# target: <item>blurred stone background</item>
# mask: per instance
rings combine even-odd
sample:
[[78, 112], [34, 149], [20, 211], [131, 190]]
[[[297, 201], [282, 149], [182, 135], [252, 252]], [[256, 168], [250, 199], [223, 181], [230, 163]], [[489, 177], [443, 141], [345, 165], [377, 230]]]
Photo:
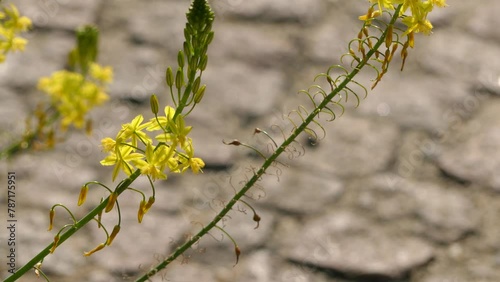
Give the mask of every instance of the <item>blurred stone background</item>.
[[[381, 83], [356, 110], [349, 106], [345, 115], [331, 123], [323, 122], [328, 136], [313, 145], [303, 136], [305, 155], [284, 160], [289, 168], [273, 168], [252, 192], [249, 201], [263, 219], [256, 230], [251, 211], [242, 204], [224, 220], [225, 229], [236, 239], [242, 251], [239, 264], [233, 267], [235, 259], [231, 241], [216, 230], [201, 240], [197, 246], [151, 281], [285, 281], [298, 282], [309, 281], [500, 282], [500, 97], [500, 64], [499, 1], [448, 1], [449, 7], [431, 14], [435, 29], [431, 37], [419, 35], [402, 74], [397, 60]], [[347, 51], [347, 42], [356, 36], [361, 24], [356, 18], [367, 10], [367, 1], [313, 0], [214, 0], [216, 38], [209, 50], [209, 67], [203, 78], [208, 87], [202, 104], [188, 117], [197, 151], [207, 164], [204, 175], [171, 175], [167, 181], [157, 182], [157, 201], [140, 225], [135, 219], [140, 197], [130, 192], [121, 197], [122, 229], [112, 246], [88, 258], [81, 255], [104, 240], [104, 233], [93, 225], [68, 240], [45, 260], [43, 268], [52, 281], [130, 281], [169, 254], [179, 244], [208, 222], [260, 160], [243, 148], [225, 146], [221, 140], [237, 139], [261, 146], [267, 139], [252, 134], [255, 127], [273, 131], [273, 125], [288, 126], [282, 117], [304, 101], [297, 91], [311, 86], [313, 77], [339, 61], [339, 56]], [[111, 88], [111, 102], [93, 112], [94, 136], [68, 131], [67, 141], [53, 151], [23, 154], [8, 162], [2, 161], [0, 204], [6, 204], [6, 171], [17, 172], [18, 260], [19, 267], [53, 240], [54, 232], [47, 232], [49, 207], [63, 202], [81, 217], [105, 195], [101, 189], [93, 188], [84, 207], [75, 207], [81, 184], [95, 179], [111, 186], [111, 168], [98, 165], [104, 155], [97, 146], [102, 137], [114, 136], [121, 125], [141, 113], [149, 118], [149, 94], [156, 93], [164, 105], [169, 100], [164, 84], [164, 69], [176, 65], [176, 53], [182, 44], [187, 0], [95, 0], [81, 1], [53, 0], [39, 1], [13, 1], [35, 24], [25, 53], [12, 55], [0, 68], [0, 122], [2, 146], [22, 132], [26, 113], [45, 97], [36, 88], [37, 79], [63, 67], [67, 53], [74, 45], [74, 28], [92, 22], [101, 29], [100, 62], [114, 67], [115, 80]], [[104, 216], [110, 228], [117, 222], [115, 212]], [[59, 209], [55, 221], [62, 225], [69, 218]], [[148, 182], [142, 179], [133, 186], [148, 191]], [[6, 251], [5, 231], [2, 227], [0, 250]], [[6, 268], [2, 254], [0, 270], [4, 279]], [[38, 281], [32, 273], [19, 281]], [[6, 211], [2, 208], [0, 219], [5, 223]]]

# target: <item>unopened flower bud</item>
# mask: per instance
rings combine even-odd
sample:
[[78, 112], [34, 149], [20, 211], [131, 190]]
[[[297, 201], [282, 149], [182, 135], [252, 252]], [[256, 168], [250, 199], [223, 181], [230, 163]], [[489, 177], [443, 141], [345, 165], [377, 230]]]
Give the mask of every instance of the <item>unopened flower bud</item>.
[[166, 73], [166, 82], [169, 87], [172, 87], [174, 82], [174, 78], [172, 69], [170, 68], [172, 67], [168, 67]]
[[178, 53], [178, 58], [177, 56], [178, 61], [178, 65], [181, 69], [182, 67], [183, 69], [185, 62], [184, 54], [182, 50], [181, 49]]
[[236, 245], [235, 246], [236, 261], [235, 265], [237, 265], [239, 261], [239, 259], [241, 252], [240, 248]]
[[141, 223], [144, 215], [145, 213], [144, 206], [145, 208], [146, 202], [143, 200], [141, 200], [140, 205], [138, 211], [138, 222]]
[[151, 196], [148, 200], [148, 201], [144, 206], [144, 213], [148, 213], [147, 212], [151, 207], [154, 203], [155, 201], [155, 197]]
[[179, 89], [183, 86], [184, 86], [184, 76], [183, 72], [181, 68], [178, 68], [175, 79], [175, 86], [178, 90]]
[[150, 101], [151, 111], [152, 109], [153, 114], [157, 115], [159, 110], [159, 103], [156, 95], [154, 94], [150, 96]]
[[120, 229], [120, 225], [115, 225], [110, 236], [109, 237], [106, 244], [109, 245], [111, 245], [112, 242], [118, 233], [119, 233]]
[[392, 44], [393, 32], [393, 26], [392, 24], [387, 27], [387, 32], [385, 40], [385, 44], [387, 49], [389, 49]]
[[204, 95], [206, 89], [206, 85], [202, 85], [198, 90], [195, 95], [194, 98], [194, 102], [199, 104], [202, 99]]
[[48, 231], [52, 230], [53, 226], [53, 223], [55, 214], [55, 210], [52, 208], [49, 213], [49, 224]]
[[201, 77], [199, 76], [194, 80], [192, 88], [192, 93], [195, 94], [198, 90], [200, 86], [201, 81]]
[[[101, 222], [103, 209], [102, 211], [102, 209], [98, 212], [97, 217], [98, 228], [102, 227], [101, 226]], [[102, 197], [100, 202], [102, 203], [103, 199]]]
[[52, 246], [49, 252], [52, 253], [54, 252], [58, 244], [60, 238], [58, 233], [54, 238], [54, 241]]
[[408, 35], [408, 39], [409, 45], [412, 49], [414, 46], [414, 32], [410, 32]]
[[188, 59], [188, 61], [191, 59], [192, 55], [193, 52], [191, 51], [193, 50], [192, 47], [188, 41], [185, 41], [183, 45], [183, 50]]
[[82, 187], [79, 195], [78, 202], [78, 206], [81, 206], [86, 200], [87, 193], [88, 191], [88, 187], [89, 186], [85, 185], [83, 186]]
[[212, 30], [210, 33], [209, 31], [206, 41], [206, 45], [208, 45], [213, 41], [214, 37], [214, 33]]
[[107, 213], [113, 209], [115, 203], [118, 196], [119, 195], [115, 192], [112, 192], [108, 198], [108, 200], [107, 204], [105, 208], [105, 212]]
[[253, 219], [257, 224], [257, 226], [253, 229], [257, 229], [259, 226], [261, 218], [257, 213], [254, 213]]
[[205, 53], [201, 59], [199, 65], [199, 69], [202, 71], [204, 71], [206, 68], [208, 61], [208, 57]]
[[104, 248], [107, 245], [104, 243], [102, 243], [100, 244], [92, 250], [88, 252], [84, 252], [84, 256], [89, 256], [98, 251]]

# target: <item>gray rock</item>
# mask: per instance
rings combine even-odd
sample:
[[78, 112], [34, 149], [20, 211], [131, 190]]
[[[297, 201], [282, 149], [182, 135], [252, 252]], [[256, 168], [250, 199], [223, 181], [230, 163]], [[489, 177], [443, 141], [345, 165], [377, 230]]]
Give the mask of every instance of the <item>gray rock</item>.
[[[304, 158], [299, 160], [300, 167], [308, 170], [313, 169], [329, 173], [340, 176], [361, 176], [383, 170], [388, 166], [393, 156], [394, 150], [399, 138], [399, 130], [393, 123], [387, 122], [380, 119], [364, 119], [345, 115], [329, 124], [324, 124], [325, 128], [328, 132], [327, 136], [316, 144], [317, 148], [312, 147], [308, 149]], [[320, 130], [318, 134], [322, 134]]]
[[500, 3], [497, 1], [490, 1], [481, 5], [475, 5], [471, 8], [470, 6], [469, 15], [465, 20], [467, 25], [467, 29], [472, 33], [477, 36], [481, 37], [484, 39], [490, 40], [498, 42], [500, 39], [500, 34], [494, 31], [491, 27], [500, 24], [500, 19], [493, 13], [489, 13], [489, 11], [494, 10], [500, 10]]
[[[40, 77], [46, 76], [50, 76], [53, 71], [60, 70], [64, 67], [68, 53], [74, 46], [76, 40], [72, 37], [60, 32], [54, 32], [49, 34], [39, 33], [35, 33], [28, 38], [28, 44], [25, 51], [21, 53], [11, 54], [7, 59], [7, 63], [0, 65], [0, 71], [3, 75], [0, 76], [0, 85], [7, 85], [11, 87], [16, 87], [22, 89], [35, 89]], [[44, 66], [42, 67], [33, 67], [35, 66]], [[41, 96], [46, 94], [37, 94]], [[41, 93], [39, 90], [37, 93]]]
[[292, 37], [293, 31], [291, 28], [285, 29], [276, 29], [273, 25], [265, 24], [261, 24], [256, 28], [255, 24], [246, 24], [234, 23], [230, 25], [216, 21], [214, 25], [215, 37], [208, 51], [210, 63], [231, 58], [247, 62], [253, 65], [259, 65], [269, 67], [273, 67], [285, 65], [286, 66], [297, 56], [298, 50], [298, 46], [293, 44]]
[[419, 239], [390, 233], [374, 226], [370, 226], [366, 219], [352, 213], [341, 213], [335, 212], [307, 222], [298, 234], [288, 235], [295, 237], [294, 244], [289, 245], [285, 252], [288, 258], [299, 263], [313, 265], [337, 271], [349, 275], [368, 277], [369, 276], [379, 276], [389, 279], [397, 278], [429, 261], [433, 256], [433, 248], [427, 243]]
[[32, 21], [35, 27], [57, 29], [73, 30], [82, 25], [96, 23], [98, 16], [98, 12], [102, 4], [102, 0], [94, 0], [82, 2], [78, 2], [65, 0], [45, 1], [34, 4], [28, 0], [16, 1], [21, 14], [28, 16]]
[[[204, 107], [212, 108], [212, 112], [217, 112], [219, 115], [211, 115], [214, 117], [229, 113], [237, 113], [240, 118], [259, 116], [269, 112], [278, 101], [278, 97], [280, 97], [285, 86], [285, 75], [277, 70], [251, 66], [234, 61], [223, 64], [213, 64], [203, 75], [204, 81], [208, 86], [203, 101], [205, 103]], [[221, 106], [221, 101], [224, 101], [224, 105], [232, 105], [227, 107]], [[205, 96], [212, 96], [211, 100], [205, 98]]]
[[[428, 73], [437, 73], [458, 79], [463, 82], [476, 83], [480, 77], [485, 74], [497, 74], [500, 67], [500, 63], [496, 60], [492, 60], [500, 50], [500, 45], [491, 44], [487, 41], [479, 38], [471, 38], [469, 34], [458, 30], [448, 28], [442, 30], [430, 37], [425, 39], [425, 43], [410, 51], [410, 58], [406, 65], [418, 64]], [[453, 44], [448, 44], [453, 41]], [[477, 52], [470, 52], [472, 50]]]
[[120, 1], [108, 1], [104, 7], [102, 16], [103, 20], [103, 26], [113, 29], [115, 28], [121, 30], [125, 27], [127, 29], [128, 39], [139, 44], [153, 44], [165, 47], [171, 52], [177, 53], [182, 47], [182, 43], [184, 39], [183, 30], [185, 26], [186, 15], [189, 5], [189, 1], [150, 1], [146, 2], [134, 1], [129, 1], [125, 4]]
[[[149, 45], [142, 45], [138, 46], [130, 43], [121, 33], [103, 33], [103, 38], [101, 42], [100, 56], [102, 64], [108, 65], [113, 67], [114, 75], [113, 83], [109, 86], [110, 95], [114, 98], [127, 99], [139, 104], [141, 103], [146, 104], [149, 108], [149, 99], [152, 94], [155, 94], [163, 100], [170, 99], [170, 93], [166, 91], [165, 74], [167, 67], [167, 61], [171, 65], [177, 65], [176, 60], [173, 54], [167, 58], [164, 54], [164, 50], [160, 50]], [[130, 54], [126, 61], [123, 58], [123, 54]]]
[[[454, 79], [437, 77], [426, 76], [418, 77], [410, 72], [399, 73], [392, 72], [379, 83], [366, 100], [362, 102], [359, 108], [360, 113], [390, 118], [402, 126], [409, 128], [420, 128], [430, 131], [441, 130], [448, 127], [449, 120], [447, 114], [453, 109], [465, 101], [470, 95], [467, 90], [468, 85], [464, 83], [456, 83]], [[423, 79], [427, 83], [420, 83]]]
[[258, 250], [249, 254], [245, 254], [240, 258], [240, 262], [234, 268], [220, 268], [217, 272], [217, 278], [221, 281], [240, 281], [244, 282], [257, 281], [268, 282], [275, 281], [273, 278], [274, 271], [273, 271], [276, 260], [276, 258], [272, 256], [270, 252], [265, 250]]
[[409, 231], [419, 233], [441, 243], [449, 243], [460, 239], [468, 233], [477, 229], [479, 222], [479, 214], [472, 201], [453, 187], [447, 187], [431, 182], [415, 181], [391, 174], [384, 174], [372, 178], [367, 181], [362, 181], [356, 185], [360, 191], [357, 197], [360, 205], [384, 220], [413, 220], [416, 215], [419, 221], [402, 226]]
[[500, 107], [500, 102], [496, 101], [490, 101], [483, 105], [481, 112], [475, 117], [456, 130], [449, 133], [449, 143], [443, 144], [443, 150], [438, 159], [439, 166], [448, 173], [460, 179], [476, 182], [480, 184], [487, 185], [496, 190], [500, 190], [500, 177], [498, 173], [500, 169], [500, 129], [498, 122]]
[[324, 1], [316, 0], [312, 1], [308, 0], [278, 1], [269, 1], [261, 0], [249, 2], [240, 0], [232, 1], [221, 1], [213, 6], [217, 15], [223, 19], [227, 17], [252, 19], [259, 18], [259, 20], [274, 22], [297, 22], [309, 24], [317, 21], [322, 18], [326, 6]]
[[294, 168], [284, 168], [283, 174], [279, 177], [271, 176], [266, 176], [260, 185], [263, 187], [265, 194], [264, 198], [257, 203], [267, 206], [271, 206], [293, 214], [304, 214], [317, 213], [325, 209], [326, 206], [334, 205], [344, 191], [344, 187], [341, 181], [329, 175], [316, 175], [311, 171], [305, 171]]
[[[340, 63], [340, 56], [345, 53], [349, 41], [356, 37], [363, 23], [350, 15], [339, 12], [340, 10], [335, 9], [334, 16], [328, 17], [317, 26], [311, 27], [309, 32], [304, 32], [308, 37], [302, 38], [307, 48], [305, 54], [305, 55], [310, 57], [314, 62], [331, 65]], [[346, 28], [339, 28], [340, 25]], [[361, 12], [358, 16], [362, 14]]]
[[441, 188], [437, 185], [421, 183], [416, 183], [407, 187], [411, 192], [415, 198], [418, 207], [416, 213], [425, 222], [428, 227], [425, 235], [429, 236], [435, 240], [443, 242], [451, 242], [459, 239], [467, 233], [472, 231], [477, 227], [479, 218], [476, 208], [468, 198], [454, 190]]

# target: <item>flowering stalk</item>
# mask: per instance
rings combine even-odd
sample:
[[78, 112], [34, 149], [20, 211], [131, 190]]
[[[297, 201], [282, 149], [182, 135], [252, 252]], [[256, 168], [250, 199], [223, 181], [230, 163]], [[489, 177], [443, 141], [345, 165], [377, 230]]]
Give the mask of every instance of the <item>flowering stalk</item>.
[[[140, 282], [146, 281], [168, 265], [190, 248], [211, 230], [216, 227], [217, 223], [222, 220], [233, 207], [247, 192], [265, 173], [268, 168], [273, 164], [282, 153], [286, 151], [287, 147], [294, 142], [298, 135], [305, 131], [308, 127], [310, 123], [314, 121], [317, 116], [340, 92], [344, 91], [347, 86], [360, 71], [365, 67], [381, 45], [384, 44], [388, 31], [385, 30], [373, 47], [367, 52], [365, 56], [353, 69], [335, 89], [325, 97], [321, 103], [316, 107], [292, 133], [289, 137], [285, 139], [281, 145], [275, 150], [273, 154], [266, 159], [262, 165], [245, 184], [214, 218], [214, 219], [189, 240], [179, 247], [167, 258], [135, 281]], [[389, 25], [393, 25], [399, 17], [399, 13], [403, 5], [399, 5], [395, 10], [394, 14], [391, 19]]]
[[[145, 122], [142, 115], [136, 116], [130, 123], [124, 124], [114, 139], [107, 137], [101, 141], [104, 151], [108, 152], [108, 156], [101, 161], [102, 165], [114, 166], [112, 177], [113, 182], [121, 171], [129, 176], [120, 182], [107, 198], [80, 220], [67, 226], [66, 232], [57, 235], [57, 239], [6, 280], [8, 282], [17, 280], [29, 270], [33, 268], [48, 255], [84, 226], [92, 220], [96, 220], [100, 225], [103, 211], [108, 212], [118, 205], [117, 199], [126, 189], [133, 189], [129, 186], [141, 175], [147, 176], [153, 189], [153, 195], [146, 201], [143, 197], [138, 214], [138, 221], [141, 222], [143, 217], [155, 202], [153, 180], [167, 178], [165, 170], [175, 173], [182, 173], [190, 168], [195, 173], [201, 172], [205, 164], [201, 159], [194, 157], [194, 151], [191, 138], [187, 137], [191, 130], [191, 126], [185, 126], [184, 117], [192, 110], [203, 94], [205, 87], [200, 85], [201, 73], [206, 67], [207, 61], [206, 54], [208, 46], [214, 36], [211, 30], [213, 14], [206, 0], [194, 0], [187, 15], [188, 21], [185, 32], [186, 40], [184, 47], [186, 51], [187, 65], [187, 85], [184, 81], [184, 54], [180, 51], [178, 59], [179, 69], [176, 83], [176, 87], [181, 95], [174, 102], [178, 108], [164, 107], [164, 115], [158, 115], [159, 107], [156, 96], [151, 96], [151, 109], [155, 117]], [[81, 57], [95, 58], [95, 54], [90, 50], [86, 56], [75, 51], [70, 54], [70, 65], [78, 67], [83, 74], [87, 69], [92, 75], [92, 64], [88, 63], [88, 68], [79, 62]], [[107, 242], [99, 245], [83, 255], [88, 256], [111, 244], [120, 230], [119, 222], [113, 229], [111, 235], [107, 234]], [[84, 203], [88, 189], [88, 182], [81, 190], [78, 199], [79, 205]], [[153, 132], [158, 131], [157, 135], [152, 139], [146, 131]], [[192, 107], [187, 114], [183, 114], [183, 110], [188, 106]], [[166, 85], [171, 86], [169, 78]], [[85, 44], [77, 44], [79, 48]], [[169, 73], [167, 69], [167, 79]], [[51, 221], [53, 216], [51, 212]]]

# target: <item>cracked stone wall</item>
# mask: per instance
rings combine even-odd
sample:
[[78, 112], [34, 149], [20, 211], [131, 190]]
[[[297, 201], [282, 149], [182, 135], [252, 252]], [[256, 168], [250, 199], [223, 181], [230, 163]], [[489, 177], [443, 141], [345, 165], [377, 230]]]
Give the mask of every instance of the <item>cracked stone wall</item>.
[[[250, 200], [263, 220], [257, 230], [250, 211], [243, 203], [224, 222], [226, 229], [237, 241], [242, 251], [239, 264], [233, 268], [235, 260], [232, 242], [216, 230], [152, 281], [251, 281], [300, 282], [307, 281], [364, 282], [376, 281], [425, 282], [500, 282], [500, 65], [499, 0], [450, 1], [449, 7], [433, 12], [434, 34], [430, 37], [418, 35], [403, 73], [398, 72], [397, 61], [383, 80], [356, 109], [349, 107], [343, 116], [331, 123], [324, 123], [326, 138], [312, 145], [303, 137], [305, 155], [289, 160], [283, 159], [290, 167], [272, 170], [250, 193], [255, 200]], [[242, 148], [225, 146], [220, 140], [238, 139], [260, 144], [266, 140], [252, 135], [255, 127], [270, 129], [273, 125], [288, 126], [280, 117], [303, 102], [296, 91], [309, 87], [315, 75], [338, 62], [350, 39], [356, 36], [360, 23], [357, 19], [367, 8], [367, 1], [311, 0], [213, 0], [212, 4], [216, 13], [215, 38], [209, 49], [209, 65], [203, 80], [208, 86], [202, 103], [188, 118], [197, 151], [207, 164], [204, 175], [171, 176], [167, 181], [157, 182], [157, 201], [140, 225], [136, 222], [137, 196], [130, 194], [120, 198], [123, 215], [122, 229], [112, 246], [88, 258], [81, 255], [103, 240], [103, 232], [90, 226], [69, 240], [44, 262], [44, 269], [53, 281], [128, 281], [147, 270], [210, 220], [234, 191], [260, 160]], [[101, 30], [99, 61], [113, 66], [115, 73], [110, 102], [93, 112], [94, 135], [90, 137], [70, 131], [65, 142], [52, 151], [24, 154], [1, 164], [1, 183], [5, 183], [7, 171], [15, 171], [18, 177], [19, 263], [25, 263], [52, 240], [54, 233], [47, 232], [49, 208], [55, 203], [64, 203], [82, 217], [102, 195], [92, 190], [84, 207], [76, 208], [76, 202], [82, 182], [97, 180], [110, 184], [111, 169], [98, 165], [103, 156], [98, 146], [102, 137], [113, 136], [120, 126], [140, 113], [149, 114], [149, 95], [156, 92], [162, 104], [168, 102], [163, 73], [167, 66], [176, 64], [176, 54], [183, 40], [182, 30], [189, 0], [139, 0], [39, 1], [14, 1], [22, 12], [33, 19], [36, 28], [28, 34], [29, 44], [24, 53], [11, 55], [0, 67], [0, 112], [1, 144], [22, 132], [25, 114], [43, 98], [36, 88], [37, 79], [63, 67], [66, 55], [74, 43], [73, 30], [82, 24], [95, 23]], [[112, 225], [117, 216], [110, 214], [105, 221]], [[148, 187], [148, 182], [143, 179], [133, 186]], [[68, 217], [59, 212], [56, 221], [66, 221]], [[32, 273], [21, 281], [38, 281]], [[2, 207], [6, 200], [3, 191], [0, 196]], [[1, 251], [6, 248], [2, 231]], [[2, 262], [0, 271], [5, 278], [5, 266]]]

